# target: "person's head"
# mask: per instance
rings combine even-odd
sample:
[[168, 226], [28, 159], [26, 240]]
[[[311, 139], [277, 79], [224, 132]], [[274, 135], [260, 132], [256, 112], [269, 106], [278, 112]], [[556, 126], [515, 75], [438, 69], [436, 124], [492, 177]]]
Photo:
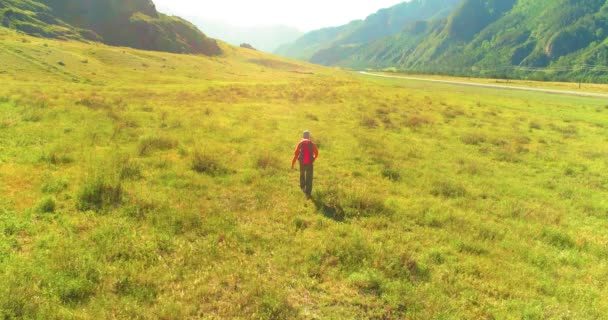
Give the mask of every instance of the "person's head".
[[307, 130], [303, 132], [303, 138], [306, 139], [310, 139], [310, 132]]

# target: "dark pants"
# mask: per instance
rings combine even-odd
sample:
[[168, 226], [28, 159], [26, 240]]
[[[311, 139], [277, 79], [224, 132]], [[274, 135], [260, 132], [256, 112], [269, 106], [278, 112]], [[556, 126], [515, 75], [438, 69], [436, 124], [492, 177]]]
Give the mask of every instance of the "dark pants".
[[310, 196], [312, 192], [313, 180], [313, 165], [311, 164], [305, 165], [307, 164], [300, 164], [300, 186], [303, 192], [308, 196]]

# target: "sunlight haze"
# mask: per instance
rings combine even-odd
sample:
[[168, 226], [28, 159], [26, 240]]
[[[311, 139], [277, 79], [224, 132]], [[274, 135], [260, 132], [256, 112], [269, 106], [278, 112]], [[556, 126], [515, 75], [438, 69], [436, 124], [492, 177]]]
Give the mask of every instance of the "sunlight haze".
[[160, 11], [181, 16], [197, 17], [222, 21], [239, 26], [276, 25], [286, 25], [296, 27], [303, 31], [308, 31], [320, 28], [340, 25], [356, 19], [362, 19], [382, 8], [386, 8], [404, 1], [400, 0], [379, 0], [369, 1], [365, 0], [353, 1], [324, 1], [320, 0], [298, 1], [272, 0], [249, 1], [237, 0], [226, 0], [219, 2], [207, 2], [187, 0], [153, 0]]

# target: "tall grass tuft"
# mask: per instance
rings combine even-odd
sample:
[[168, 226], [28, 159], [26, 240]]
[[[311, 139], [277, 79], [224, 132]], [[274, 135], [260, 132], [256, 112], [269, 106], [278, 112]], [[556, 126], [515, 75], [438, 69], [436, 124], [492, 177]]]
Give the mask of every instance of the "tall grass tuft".
[[86, 182], [81, 188], [77, 195], [77, 208], [82, 211], [86, 211], [90, 210], [100, 212], [108, 208], [116, 207], [121, 204], [123, 196], [123, 189], [121, 181], [110, 181], [104, 177], [98, 176]]
[[340, 221], [347, 219], [352, 219], [377, 215], [385, 215], [389, 214], [393, 211], [386, 206], [382, 198], [377, 195], [358, 188], [352, 189], [347, 189], [337, 185], [332, 186], [315, 190], [313, 197], [317, 209], [327, 216], [335, 220]]
[[227, 173], [228, 171], [217, 158], [210, 154], [206, 152], [199, 150], [195, 150], [193, 154], [191, 165], [192, 170], [199, 173], [204, 174], [213, 175], [219, 175]]
[[177, 147], [178, 143], [176, 140], [169, 138], [165, 137], [151, 136], [142, 138], [139, 142], [137, 151], [140, 156], [147, 156], [151, 154], [156, 151], [163, 151], [172, 149]]
[[41, 200], [37, 205], [36, 207], [36, 211], [40, 213], [54, 213], [56, 209], [56, 202], [55, 198], [51, 196], [47, 196], [42, 199]]
[[449, 181], [439, 181], [435, 183], [430, 193], [435, 196], [447, 198], [456, 198], [465, 197], [468, 193], [465, 187], [460, 184]]
[[265, 153], [260, 155], [259, 155], [256, 161], [256, 167], [260, 170], [264, 171], [265, 172], [272, 172], [277, 171], [280, 167], [280, 160], [275, 156], [269, 153]]

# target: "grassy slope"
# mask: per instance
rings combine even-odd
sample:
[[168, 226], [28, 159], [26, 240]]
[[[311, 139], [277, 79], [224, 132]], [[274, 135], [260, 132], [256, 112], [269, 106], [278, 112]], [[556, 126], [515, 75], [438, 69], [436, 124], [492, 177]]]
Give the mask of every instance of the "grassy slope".
[[[6, 317], [75, 318], [180, 318], [195, 317], [292, 318], [452, 318], [557, 318], [598, 319], [608, 313], [606, 278], [608, 274], [606, 176], [608, 105], [600, 100], [366, 78], [307, 65], [298, 66], [252, 51], [224, 46], [224, 57], [205, 58], [28, 38], [0, 29], [0, 59], [7, 62], [0, 67], [0, 282], [0, 314]], [[298, 175], [287, 170], [293, 148], [303, 128], [311, 129], [320, 148], [314, 204], [306, 202], [296, 186]]]

